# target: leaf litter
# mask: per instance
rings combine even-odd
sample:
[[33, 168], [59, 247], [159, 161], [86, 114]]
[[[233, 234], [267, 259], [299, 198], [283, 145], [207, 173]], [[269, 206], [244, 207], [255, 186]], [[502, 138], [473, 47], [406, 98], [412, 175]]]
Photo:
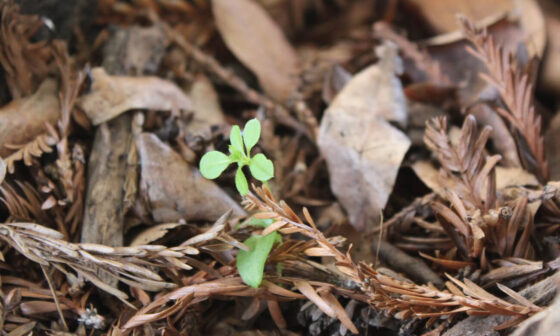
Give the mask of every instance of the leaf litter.
[[[545, 47], [547, 34], [553, 34], [560, 9], [553, 1], [413, 1], [394, 2], [217, 0], [207, 1], [142, 1], [88, 0], [98, 11], [84, 14], [77, 3], [60, 3], [60, 16], [15, 0], [1, 3], [0, 46], [0, 189], [3, 219], [0, 228], [0, 328], [5, 335], [48, 334], [299, 335], [378, 334], [471, 335], [551, 333], [556, 322], [559, 259], [560, 201], [558, 167], [555, 71], [537, 72], [541, 55], [544, 69], [553, 69], [557, 49]], [[69, 24], [74, 28], [65, 42], [57, 29]]]

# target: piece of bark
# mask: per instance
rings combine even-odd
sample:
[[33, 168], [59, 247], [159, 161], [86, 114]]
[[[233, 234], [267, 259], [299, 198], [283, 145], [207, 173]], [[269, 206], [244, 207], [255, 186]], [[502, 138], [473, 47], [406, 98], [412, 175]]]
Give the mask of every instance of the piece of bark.
[[511, 336], [520, 336], [543, 335], [556, 335], [560, 329], [560, 296], [557, 296], [553, 304], [546, 309], [523, 322], [515, 331]]
[[[442, 335], [445, 336], [462, 336], [466, 335], [473, 336], [499, 336], [500, 334], [493, 329], [506, 321], [512, 317], [497, 315], [485, 316], [487, 317], [472, 316], [465, 319], [456, 324]], [[550, 302], [556, 293], [560, 279], [560, 272], [556, 272], [555, 274], [544, 279], [535, 284], [520, 291], [519, 294], [520, 294], [537, 305], [544, 305]]]
[[371, 245], [372, 253], [376, 255], [379, 248], [379, 257], [393, 270], [404, 273], [417, 283], [426, 284], [430, 282], [439, 288], [443, 287], [444, 283], [440, 277], [433, 271], [420, 259], [411, 256], [386, 241], [379, 241], [375, 238], [374, 238]]
[[101, 124], [96, 131], [93, 147], [88, 166], [88, 181], [85, 205], [85, 209], [81, 239], [81, 243], [94, 243], [112, 246], [123, 246], [123, 206], [125, 173], [130, 141], [131, 127], [131, 119], [129, 115], [125, 114], [109, 122]]
[[[133, 144], [131, 115], [127, 114], [122, 114], [107, 122], [102, 122], [111, 119], [107, 118], [94, 123], [100, 124], [96, 132], [93, 146], [88, 164], [88, 175], [86, 197], [81, 242], [94, 243], [112, 246], [123, 246], [123, 241], [125, 206], [124, 202], [125, 194], [125, 186], [128, 167], [127, 163]], [[107, 43], [104, 49], [103, 69], [99, 68], [95, 73], [102, 73], [102, 78], [111, 78], [104, 70], [114, 75], [124, 75], [131, 69], [130, 60], [138, 59], [126, 55], [138, 52], [130, 42], [131, 39], [137, 41], [132, 36], [144, 33], [142, 29], [132, 27], [124, 30], [125, 33], [116, 32]], [[163, 51], [157, 48], [144, 50], [146, 60], [154, 59], [160, 60]], [[103, 104], [98, 107], [97, 113], [103, 114], [115, 110], [115, 106], [110, 104]], [[101, 273], [100, 278], [113, 287], [117, 286], [117, 281]], [[143, 66], [143, 71], [152, 68]], [[148, 34], [152, 40], [152, 34]]]
[[233, 209], [233, 216], [245, 216], [244, 210], [219, 187], [213, 182], [204, 178], [197, 169], [191, 166], [177, 153], [153, 134], [144, 133], [136, 137], [136, 145], [140, 156], [141, 172], [140, 190], [143, 197], [150, 205], [155, 222], [160, 223], [177, 221], [181, 219], [188, 220], [200, 220], [215, 221], [227, 211]]

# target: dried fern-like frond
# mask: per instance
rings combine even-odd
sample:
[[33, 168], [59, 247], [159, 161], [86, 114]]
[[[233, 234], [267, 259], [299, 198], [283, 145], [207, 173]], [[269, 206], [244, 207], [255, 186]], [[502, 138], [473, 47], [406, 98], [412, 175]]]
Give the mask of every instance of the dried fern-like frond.
[[61, 182], [68, 200], [73, 201], [75, 197], [74, 175], [70, 152], [68, 146], [68, 137], [70, 126], [71, 115], [83, 81], [85, 77], [83, 72], [74, 70], [69, 57], [65, 42], [56, 41], [53, 45], [53, 51], [60, 75], [61, 79], [61, 90], [59, 94], [60, 105], [61, 109], [60, 118], [57, 124], [60, 136], [57, 144], [57, 150], [58, 158], [56, 162]]
[[198, 249], [187, 245], [170, 248], [158, 245], [149, 245], [125, 247], [112, 247], [95, 244], [74, 244], [63, 240], [64, 235], [56, 231], [37, 224], [27, 223], [0, 224], [0, 239], [27, 258], [41, 265], [54, 267], [65, 274], [76, 272], [80, 278], [90, 281], [97, 287], [126, 302], [127, 294], [106, 284], [99, 278], [98, 274], [106, 274], [133, 287], [154, 291], [176, 287], [173, 283], [166, 282], [151, 268], [171, 268], [188, 270], [192, 268], [183, 260], [189, 255], [198, 254]]
[[19, 6], [10, 1], [2, 1], [0, 4], [1, 19], [0, 32], [0, 62], [5, 72], [5, 77], [13, 99], [24, 97], [33, 93], [37, 87], [48, 74], [48, 63], [51, 57], [50, 47], [45, 41], [35, 42], [31, 42], [33, 36], [44, 23], [38, 15], [22, 15], [19, 11]]
[[8, 156], [4, 161], [7, 167], [8, 172], [11, 174], [15, 172], [15, 163], [22, 160], [23, 160], [26, 166], [32, 166], [32, 157], [39, 157], [43, 155], [43, 153], [48, 153], [52, 152], [52, 148], [59, 140], [58, 134], [51, 125], [47, 124], [47, 133], [37, 136], [34, 140], [22, 145], [16, 145], [4, 144], [4, 146], [10, 149], [17, 150], [17, 151]]
[[316, 227], [308, 211], [304, 208], [305, 222], [301, 220], [289, 206], [283, 202], [277, 202], [269, 191], [264, 187], [255, 189], [257, 195], [249, 194], [243, 202], [247, 209], [255, 209], [281, 223], [273, 229], [285, 234], [300, 233], [315, 241], [323, 251], [321, 255], [334, 257], [339, 271], [347, 276], [358, 285], [365, 297], [366, 302], [376, 308], [384, 310], [398, 318], [405, 319], [412, 316], [420, 318], [430, 318], [429, 324], [442, 316], [449, 316], [464, 312], [473, 315], [486, 315], [497, 314], [509, 316], [514, 316], [515, 323], [540, 311], [541, 307], [520, 303], [514, 304], [501, 299], [487, 292], [469, 280], [462, 282], [449, 276], [451, 282], [447, 283], [448, 290], [439, 290], [430, 285], [426, 286], [417, 285], [413, 283], [400, 281], [389, 276], [378, 273], [374, 268], [364, 263], [355, 263], [349, 253], [344, 253], [337, 249]]
[[17, 189], [21, 192], [18, 192], [14, 186], [9, 183], [5, 183], [0, 186], [0, 192], [3, 194], [0, 200], [7, 208], [10, 216], [7, 221], [33, 221], [37, 220], [46, 223], [51, 223], [49, 216], [41, 209], [41, 206], [43, 201], [39, 193], [29, 184], [16, 181]]
[[436, 155], [448, 177], [454, 181], [456, 186], [453, 190], [466, 204], [468, 209], [479, 209], [484, 212], [494, 206], [495, 194], [482, 195], [483, 187], [487, 182], [489, 191], [495, 191], [495, 182], [492, 177], [495, 166], [502, 156], [496, 155], [485, 158], [485, 146], [492, 129], [488, 126], [484, 127], [482, 131], [477, 132], [476, 119], [470, 114], [464, 121], [460, 136], [456, 144], [452, 144], [447, 134], [447, 122], [445, 117], [438, 117], [427, 123], [426, 132], [424, 138], [426, 144]]
[[481, 30], [476, 28], [467, 18], [461, 16], [460, 20], [465, 35], [473, 44], [475, 48], [467, 47], [469, 52], [486, 64], [489, 74], [481, 73], [480, 76], [497, 89], [506, 108], [498, 107], [497, 112], [514, 126], [522, 138], [518, 146], [518, 150], [526, 168], [535, 173], [541, 181], [546, 181], [548, 177], [548, 164], [545, 157], [544, 142], [542, 134], [541, 117], [536, 113], [534, 105], [534, 88], [527, 73], [521, 69], [513, 60], [514, 56], [510, 54], [504, 54], [503, 46], [496, 44], [492, 36], [488, 34], [486, 29]]

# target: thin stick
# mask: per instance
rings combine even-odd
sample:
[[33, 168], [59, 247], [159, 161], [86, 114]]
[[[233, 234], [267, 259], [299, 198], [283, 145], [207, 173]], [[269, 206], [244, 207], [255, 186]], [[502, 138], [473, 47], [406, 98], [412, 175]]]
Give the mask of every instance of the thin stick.
[[57, 310], [65, 330], [65, 331], [69, 331], [69, 329], [62, 312], [58, 298], [56, 294], [56, 292], [49, 276], [45, 268], [41, 263], [40, 266], [45, 277], [52, 294]]
[[390, 219], [384, 223], [384, 228], [380, 226], [374, 228], [371, 232], [371, 234], [376, 234], [382, 229], [386, 229], [402, 220], [409, 214], [416, 211], [421, 208], [429, 205], [432, 201], [436, 199], [437, 195], [433, 192], [428, 194], [421, 197], [416, 198], [411, 204], [406, 207], [402, 209], [397, 213]]

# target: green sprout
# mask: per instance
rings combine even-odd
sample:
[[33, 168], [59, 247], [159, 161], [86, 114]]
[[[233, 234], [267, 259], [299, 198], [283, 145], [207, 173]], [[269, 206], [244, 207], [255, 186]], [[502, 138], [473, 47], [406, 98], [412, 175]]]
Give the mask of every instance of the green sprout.
[[260, 122], [256, 119], [251, 119], [246, 124], [243, 133], [243, 135], [238, 125], [232, 127], [230, 134], [229, 156], [219, 151], [212, 151], [205, 154], [200, 161], [200, 170], [203, 176], [208, 179], [214, 179], [220, 176], [225, 169], [232, 163], [237, 163], [238, 167], [235, 178], [235, 182], [237, 189], [242, 196], [247, 195], [249, 189], [247, 179], [242, 170], [243, 166], [248, 166], [251, 174], [254, 178], [262, 182], [266, 182], [274, 176], [274, 168], [272, 162], [264, 154], [259, 153], [252, 157], [250, 155], [251, 150], [257, 143], [260, 137], [261, 129]]
[[[259, 153], [252, 157], [250, 155], [251, 150], [257, 143], [260, 137], [261, 129], [260, 122], [256, 119], [251, 119], [246, 124], [242, 134], [239, 126], [233, 126], [230, 133], [229, 156], [219, 151], [212, 151], [205, 154], [200, 161], [200, 171], [205, 178], [212, 179], [218, 178], [230, 164], [237, 163], [237, 170], [235, 178], [235, 182], [237, 189], [242, 196], [247, 195], [249, 189], [247, 179], [242, 170], [243, 166], [248, 166], [251, 174], [255, 179], [265, 183], [274, 176], [274, 170], [273, 163], [263, 154]], [[239, 273], [244, 282], [251, 287], [258, 288], [262, 281], [266, 261], [274, 243], [282, 241], [280, 234], [273, 232], [267, 235], [252, 235], [243, 242], [250, 250], [239, 250], [236, 261], [236, 265]], [[246, 223], [251, 226], [269, 227], [275, 220], [267, 219], [263, 220], [252, 218]]]

